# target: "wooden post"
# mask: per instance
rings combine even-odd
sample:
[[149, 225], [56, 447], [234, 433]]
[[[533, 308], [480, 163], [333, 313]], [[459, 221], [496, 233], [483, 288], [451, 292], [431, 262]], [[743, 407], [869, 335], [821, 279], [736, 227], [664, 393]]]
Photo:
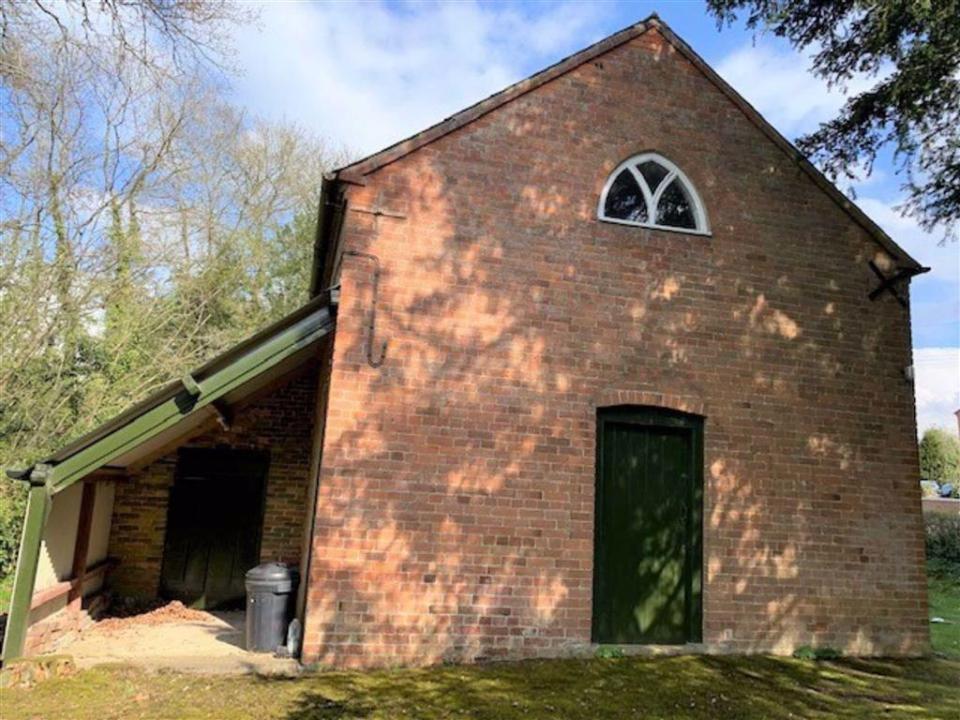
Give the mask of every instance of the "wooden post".
[[83, 586], [82, 578], [86, 572], [86, 563], [90, 539], [96, 495], [96, 481], [83, 483], [82, 495], [74, 551], [71, 574], [72, 579], [81, 579], [69, 591], [67, 600], [69, 612], [79, 612], [82, 604]]
[[[28, 627], [31, 602], [37, 571], [43, 534], [51, 501], [46, 485], [37, 483], [32, 485], [29, 492], [11, 602], [6, 627], [3, 650], [3, 661], [6, 662], [22, 655]], [[45, 480], [46, 466], [37, 466], [33, 472], [32, 482]]]

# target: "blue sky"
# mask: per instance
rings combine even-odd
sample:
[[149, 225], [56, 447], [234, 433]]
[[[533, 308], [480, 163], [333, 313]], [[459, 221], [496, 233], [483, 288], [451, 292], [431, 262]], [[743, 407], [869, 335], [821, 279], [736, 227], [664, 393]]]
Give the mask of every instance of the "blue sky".
[[[263, 3], [260, 24], [238, 33], [236, 61], [243, 73], [235, 83], [236, 99], [254, 114], [296, 122], [357, 153], [366, 154], [416, 132], [655, 11], [791, 141], [833, 115], [844, 99], [841, 91], [831, 92], [808, 72], [809, 60], [769, 34], [754, 35], [740, 26], [719, 29], [700, 2], [380, 3], [310, 3], [273, 1]], [[919, 425], [956, 427], [952, 412], [960, 406], [960, 242], [938, 245], [941, 235], [930, 236], [894, 210], [901, 197], [900, 182], [888, 155], [876, 164], [873, 175], [854, 184], [858, 205], [932, 272], [912, 281], [913, 330]], [[869, 79], [853, 80], [851, 90], [869, 87]]]

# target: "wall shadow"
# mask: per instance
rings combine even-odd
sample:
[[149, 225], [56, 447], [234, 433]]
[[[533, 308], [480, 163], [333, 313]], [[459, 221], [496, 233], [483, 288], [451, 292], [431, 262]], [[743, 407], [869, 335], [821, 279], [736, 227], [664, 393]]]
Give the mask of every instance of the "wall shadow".
[[[618, 390], [697, 397], [705, 404], [704, 641], [717, 651], [790, 653], [798, 644], [829, 645], [850, 653], [918, 653], [927, 643], [912, 390], [900, 372], [910, 362], [909, 317], [892, 302], [869, 302], [870, 259], [885, 259], [871, 239], [699, 74], [650, 33], [498, 110], [350, 187], [345, 246], [377, 255], [383, 268], [377, 303], [377, 336], [390, 342], [382, 368], [366, 365], [367, 322], [373, 301], [370, 267], [359, 258], [345, 258], [310, 578], [306, 658], [334, 665], [417, 663], [568, 653], [583, 649], [590, 638], [596, 409], [603, 394]], [[597, 222], [595, 202], [608, 173], [627, 156], [653, 147], [685, 169], [709, 208], [713, 236], [701, 237]], [[645, 94], [625, 92], [644, 76]]]

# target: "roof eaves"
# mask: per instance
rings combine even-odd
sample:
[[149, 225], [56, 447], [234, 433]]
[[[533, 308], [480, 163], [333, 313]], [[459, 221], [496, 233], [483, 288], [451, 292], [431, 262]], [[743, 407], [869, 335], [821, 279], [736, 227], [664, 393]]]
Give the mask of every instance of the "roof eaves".
[[52, 492], [58, 492], [127, 451], [175, 424], [190, 414], [201, 409], [329, 333], [334, 324], [334, 313], [327, 293], [316, 298], [281, 320], [237, 345], [190, 374], [199, 387], [199, 394], [191, 395], [181, 382], [171, 383], [134, 406], [54, 454], [47, 462], [53, 465], [53, 474], [49, 481]]
[[924, 267], [898, 244], [814, 165], [755, 108], [714, 70], [699, 54], [662, 21], [655, 20], [657, 27], [666, 40], [705, 75], [709, 80], [737, 106], [739, 110], [807, 174], [835, 203], [868, 232], [881, 247], [901, 263], [902, 267], [918, 270]]
[[490, 112], [587, 62], [641, 35], [651, 28], [660, 24], [658, 15], [652, 14], [644, 20], [621, 30], [576, 53], [569, 56], [525, 79], [511, 85], [428, 128], [371, 155], [354, 162], [335, 171], [336, 177], [347, 182], [362, 184], [364, 176], [474, 121]]
[[693, 64], [790, 158], [844, 211], [858, 224], [865, 229], [882, 248], [896, 259], [902, 267], [918, 270], [923, 266], [896, 242], [890, 236], [843, 193], [741, 95], [711, 68], [693, 49], [656, 15], [652, 14], [644, 20], [612, 35], [507, 88], [416, 134], [369, 156], [335, 171], [334, 176], [341, 181], [354, 184], [365, 184], [364, 176], [391, 163], [449, 133], [466, 125], [512, 100], [613, 49], [654, 28], [687, 59]]

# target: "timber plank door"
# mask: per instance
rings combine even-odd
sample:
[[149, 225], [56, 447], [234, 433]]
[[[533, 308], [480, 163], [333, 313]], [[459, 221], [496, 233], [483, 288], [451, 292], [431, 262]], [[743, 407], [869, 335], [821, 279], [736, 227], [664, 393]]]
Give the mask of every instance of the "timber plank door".
[[680, 644], [701, 641], [702, 494], [703, 476], [702, 442], [703, 418], [657, 408], [609, 408], [598, 412], [598, 430], [593, 621], [593, 641], [599, 643]]
[[266, 452], [241, 450], [187, 448], [179, 451], [174, 485], [171, 489], [161, 574], [160, 594], [163, 598], [180, 600], [186, 604], [201, 608], [230, 607], [243, 604], [245, 596], [244, 578], [246, 571], [258, 564], [264, 503], [265, 483], [269, 459]]

